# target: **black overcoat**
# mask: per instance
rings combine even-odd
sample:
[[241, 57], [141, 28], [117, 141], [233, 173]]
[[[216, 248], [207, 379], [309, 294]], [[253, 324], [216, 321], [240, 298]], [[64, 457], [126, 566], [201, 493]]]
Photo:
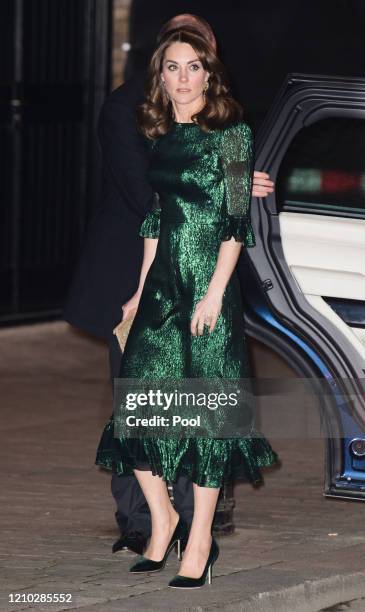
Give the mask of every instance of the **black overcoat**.
[[101, 198], [97, 208], [88, 225], [82, 247], [81, 254], [74, 273], [62, 314], [63, 318], [71, 324], [100, 338], [110, 339], [113, 327], [122, 319], [122, 306], [133, 294], [137, 288], [143, 255], [143, 239], [138, 234], [139, 227], [152, 202], [152, 190], [147, 180], [148, 152], [144, 137], [138, 132], [135, 117], [135, 109], [144, 99], [145, 72], [141, 71], [111, 93], [104, 102], [99, 117], [97, 131], [102, 153], [103, 178]]

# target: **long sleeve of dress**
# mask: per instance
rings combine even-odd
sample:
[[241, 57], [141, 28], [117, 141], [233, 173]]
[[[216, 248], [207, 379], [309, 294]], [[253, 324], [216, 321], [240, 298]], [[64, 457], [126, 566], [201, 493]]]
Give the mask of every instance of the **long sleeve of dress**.
[[256, 243], [253, 229], [251, 223], [251, 199], [254, 165], [254, 156], [253, 137], [251, 129], [246, 123], [240, 122], [232, 125], [223, 132], [221, 147], [221, 161], [223, 170], [225, 189], [225, 200], [223, 213], [222, 232], [221, 240], [229, 240], [233, 237], [237, 242], [242, 242], [244, 247], [253, 247]]
[[157, 192], [153, 192], [150, 209], [147, 213], [140, 227], [139, 235], [143, 237], [150, 238], [158, 238], [160, 230], [160, 222], [161, 208], [160, 204], [159, 195]]

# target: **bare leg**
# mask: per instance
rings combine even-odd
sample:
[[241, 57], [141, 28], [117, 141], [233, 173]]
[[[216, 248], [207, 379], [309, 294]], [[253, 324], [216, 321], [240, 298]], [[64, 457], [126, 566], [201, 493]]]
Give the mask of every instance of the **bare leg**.
[[141, 487], [150, 509], [152, 526], [151, 538], [148, 546], [144, 554], [146, 558], [156, 561], [160, 561], [163, 557], [166, 551], [167, 546], [171, 538], [179, 519], [179, 515], [174, 509], [171, 503], [165, 481], [161, 477], [152, 475], [152, 471], [134, 470], [135, 475]]
[[183, 559], [179, 571], [179, 575], [197, 578], [201, 576], [203, 572], [209, 553], [212, 541], [211, 532], [212, 523], [220, 489], [218, 488], [200, 487], [194, 483], [193, 485], [194, 495], [194, 515], [187, 545], [183, 555]]

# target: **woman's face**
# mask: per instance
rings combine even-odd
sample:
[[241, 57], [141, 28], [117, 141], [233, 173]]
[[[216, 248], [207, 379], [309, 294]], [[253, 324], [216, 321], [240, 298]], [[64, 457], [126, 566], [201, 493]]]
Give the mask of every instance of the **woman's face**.
[[209, 74], [203, 67], [201, 62], [198, 58], [196, 52], [190, 44], [182, 42], [173, 42], [165, 51], [163, 62], [161, 77], [165, 84], [165, 88], [172, 101], [178, 104], [189, 104], [203, 97], [203, 90]]

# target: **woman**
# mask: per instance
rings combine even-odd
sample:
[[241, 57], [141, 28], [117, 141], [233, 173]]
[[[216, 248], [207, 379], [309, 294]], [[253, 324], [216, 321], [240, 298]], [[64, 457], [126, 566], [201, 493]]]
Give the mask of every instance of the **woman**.
[[[249, 374], [239, 282], [235, 268], [242, 246], [251, 247], [256, 243], [250, 220], [250, 207], [253, 167], [253, 147], [251, 129], [242, 120], [243, 108], [230, 96], [224, 69], [213, 48], [196, 30], [183, 27], [167, 32], [160, 40], [150, 62], [146, 101], [138, 110], [138, 124], [151, 148], [150, 180], [156, 192], [152, 208], [141, 225], [140, 235], [144, 237], [144, 255], [138, 291], [123, 307], [124, 318], [137, 310], [124, 352], [120, 374], [122, 378], [247, 378]], [[204, 584], [219, 553], [217, 544], [211, 535], [211, 526], [220, 488], [224, 480], [242, 474], [254, 483], [261, 482], [260, 468], [277, 462], [277, 455], [264, 438], [255, 436], [231, 439], [206, 438], [148, 439], [113, 438], [113, 417], [106, 426], [98, 449], [96, 463], [122, 474], [135, 473], [149, 505], [152, 521], [152, 536], [144, 555], [129, 570], [133, 572], [157, 571], [163, 568], [170, 550], [182, 534], [183, 526], [169, 499], [165, 480], [175, 481], [179, 475], [190, 476], [194, 487], [194, 517], [179, 573], [168, 585], [177, 588], [194, 588]]]

